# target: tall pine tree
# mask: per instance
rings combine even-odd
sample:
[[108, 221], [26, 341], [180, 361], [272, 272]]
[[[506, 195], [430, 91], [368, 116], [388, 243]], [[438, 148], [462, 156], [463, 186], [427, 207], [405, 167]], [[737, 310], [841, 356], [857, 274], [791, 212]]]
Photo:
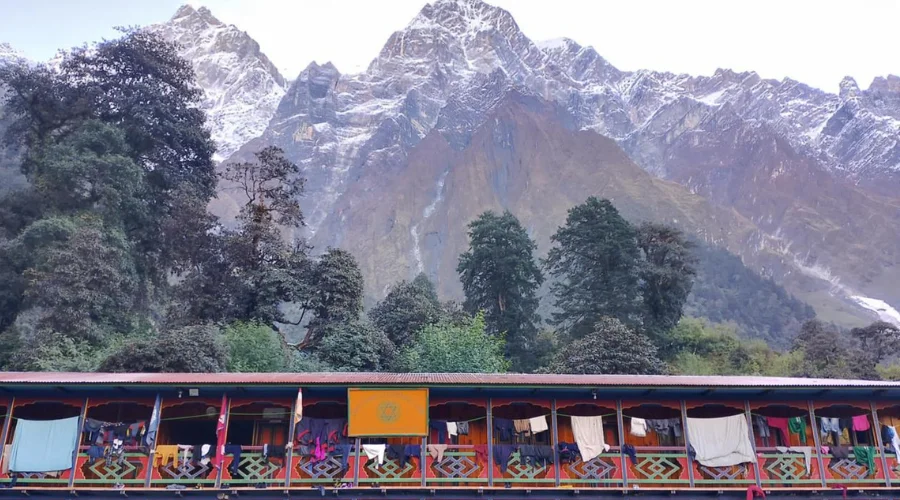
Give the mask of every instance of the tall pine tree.
[[507, 211], [500, 216], [488, 210], [469, 224], [470, 249], [460, 256], [457, 271], [460, 277], [465, 295], [464, 309], [473, 314], [483, 310], [488, 331], [496, 334], [505, 333], [507, 344], [507, 353], [514, 371], [529, 371], [533, 368], [535, 337], [540, 319], [536, 312], [539, 302], [536, 293], [543, 280], [543, 276], [533, 256], [536, 246], [516, 217]]
[[550, 275], [556, 279], [551, 288], [557, 310], [553, 315], [553, 322], [574, 339], [580, 338], [592, 331], [595, 324], [603, 317], [617, 318], [627, 326], [636, 326], [640, 321], [640, 290], [639, 286], [640, 256], [634, 229], [618, 212], [609, 200], [590, 197], [586, 202], [569, 210], [566, 222], [550, 239], [556, 246], [547, 254], [546, 265]]
[[644, 223], [637, 230], [637, 242], [643, 257], [643, 261], [640, 272], [643, 307], [643, 331], [658, 341], [668, 332], [677, 325], [692, 287], [697, 259], [693, 253], [694, 244], [685, 239], [683, 233], [675, 228], [661, 224]]

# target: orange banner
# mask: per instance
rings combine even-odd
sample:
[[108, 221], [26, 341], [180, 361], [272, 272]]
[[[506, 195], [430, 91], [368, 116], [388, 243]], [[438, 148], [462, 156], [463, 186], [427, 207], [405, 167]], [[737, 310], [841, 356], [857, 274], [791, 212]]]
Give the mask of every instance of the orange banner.
[[372, 389], [348, 388], [349, 417], [348, 422], [348, 435], [352, 437], [381, 436], [424, 436], [428, 434], [428, 389]]

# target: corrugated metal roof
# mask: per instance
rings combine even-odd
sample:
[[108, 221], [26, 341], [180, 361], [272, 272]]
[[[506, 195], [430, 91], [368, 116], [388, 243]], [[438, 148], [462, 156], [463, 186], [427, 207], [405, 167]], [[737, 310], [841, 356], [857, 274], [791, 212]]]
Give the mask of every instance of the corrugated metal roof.
[[0, 376], [0, 384], [135, 385], [290, 385], [303, 386], [326, 385], [447, 385], [470, 386], [623, 387], [816, 387], [900, 388], [900, 382], [856, 380], [737, 376], [566, 375], [514, 374], [388, 373], [217, 373], [202, 374], [182, 373], [76, 373], [54, 372], [2, 372]]

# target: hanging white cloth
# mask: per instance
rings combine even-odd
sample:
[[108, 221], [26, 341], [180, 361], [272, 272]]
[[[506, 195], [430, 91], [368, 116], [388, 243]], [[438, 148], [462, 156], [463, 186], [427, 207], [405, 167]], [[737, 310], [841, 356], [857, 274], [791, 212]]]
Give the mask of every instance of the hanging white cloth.
[[645, 437], [647, 433], [647, 425], [645, 420], [640, 418], [631, 418], [630, 434], [637, 437]]
[[696, 455], [696, 460], [703, 465], [713, 467], [736, 465], [749, 462], [753, 462], [756, 458], [749, 437], [749, 430], [747, 421], [744, 415], [740, 414], [734, 416], [718, 418], [687, 418], [687, 438]]
[[532, 434], [535, 434], [549, 430], [546, 415], [542, 416], [536, 417], [529, 419], [530, 426]]
[[587, 462], [598, 456], [603, 452], [609, 450], [610, 446], [605, 441], [602, 419], [601, 416], [584, 417], [572, 416], [571, 420], [574, 437], [579, 449], [583, 462]]
[[362, 447], [362, 451], [364, 452], [368, 459], [376, 459], [379, 467], [383, 465], [386, 447], [386, 444], [363, 444]]
[[447, 423], [447, 427], [448, 435], [451, 436], [457, 436], [458, 434], [458, 427], [456, 422], [452, 422], [448, 421]]
[[812, 452], [813, 448], [808, 446], [795, 446], [789, 447], [777, 446], [776, 449], [779, 453], [787, 454], [785, 453], [800, 453], [804, 455], [805, 462], [805, 466], [806, 476], [810, 475], [811, 471], [811, 466]]

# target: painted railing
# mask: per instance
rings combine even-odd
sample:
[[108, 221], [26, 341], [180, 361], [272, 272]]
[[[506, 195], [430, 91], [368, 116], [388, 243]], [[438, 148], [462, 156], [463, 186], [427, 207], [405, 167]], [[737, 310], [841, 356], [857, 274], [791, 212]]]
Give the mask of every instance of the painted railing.
[[683, 487], [690, 484], [688, 458], [684, 447], [636, 447], [636, 456], [633, 461], [630, 457], [626, 458], [627, 481], [629, 486], [634, 485], [640, 486], [645, 485], [655, 487]]
[[245, 487], [250, 486], [257, 487], [284, 486], [288, 465], [286, 456], [265, 456], [262, 451], [264, 447], [258, 446], [245, 446], [241, 453], [239, 462], [235, 464], [235, 457], [227, 454], [223, 463], [222, 482], [222, 487]]
[[611, 488], [620, 487], [624, 484], [623, 477], [625, 469], [622, 465], [621, 451], [619, 447], [612, 447], [609, 451], [586, 462], [579, 457], [570, 462], [564, 462], [560, 464], [560, 484], [570, 486], [582, 488]]
[[317, 460], [309, 453], [302, 453], [299, 449], [295, 449], [290, 466], [291, 470], [290, 486], [297, 486], [347, 484], [353, 485], [354, 477], [353, 471], [356, 466], [356, 449], [350, 448], [345, 458], [342, 452], [333, 453], [321, 460]]
[[491, 465], [491, 459], [487, 454], [485, 444], [480, 447], [482, 453], [477, 452], [476, 446], [470, 445], [449, 445], [440, 461], [430, 455], [426, 455], [426, 485], [437, 486], [450, 486], [454, 487], [467, 486], [482, 486], [489, 482], [488, 470]]
[[90, 447], [82, 446], [79, 450], [74, 471], [74, 477], [73, 486], [80, 487], [102, 488], [107, 487], [141, 487], [145, 485], [148, 466], [149, 456], [137, 447], [126, 447], [124, 455], [119, 459], [108, 460], [104, 457], [92, 459], [87, 452]]
[[204, 464], [200, 461], [194, 463], [192, 451], [180, 452], [176, 463], [171, 461], [167, 463], [155, 463], [151, 469], [151, 487], [165, 487], [170, 485], [195, 486], [207, 487], [216, 484], [217, 480], [216, 470], [211, 461]]
[[805, 455], [798, 453], [781, 453], [772, 447], [762, 447], [757, 449], [758, 455], [757, 461], [760, 474], [760, 484], [765, 487], [809, 487], [822, 486], [822, 475], [819, 464], [818, 454], [814, 452], [811, 456], [808, 464]]

